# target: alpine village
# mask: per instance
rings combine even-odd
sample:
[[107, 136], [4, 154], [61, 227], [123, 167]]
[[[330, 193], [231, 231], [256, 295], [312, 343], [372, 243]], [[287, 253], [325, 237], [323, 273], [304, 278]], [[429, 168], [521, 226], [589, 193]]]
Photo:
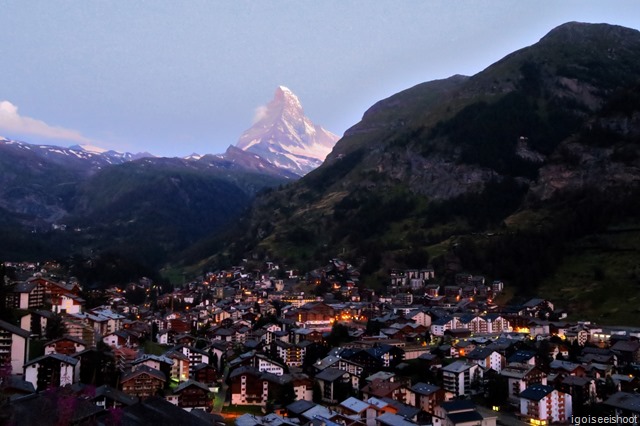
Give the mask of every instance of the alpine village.
[[171, 158], [40, 145], [0, 137], [0, 424], [15, 425], [466, 426], [576, 424], [597, 418], [606, 423], [637, 424], [640, 411], [640, 32], [621, 26], [570, 22], [552, 30], [536, 44], [520, 49], [471, 77], [459, 75], [420, 84], [376, 103], [340, 138], [309, 121], [297, 96], [284, 86], [278, 87], [261, 121], [249, 128], [224, 154]]

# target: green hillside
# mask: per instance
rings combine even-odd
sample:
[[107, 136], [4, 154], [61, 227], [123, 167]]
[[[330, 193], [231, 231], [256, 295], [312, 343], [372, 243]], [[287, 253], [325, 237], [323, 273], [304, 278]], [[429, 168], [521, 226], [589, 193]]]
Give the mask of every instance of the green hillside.
[[[270, 191], [257, 198], [250, 213], [234, 233], [207, 246], [220, 248], [219, 254], [198, 265], [214, 267], [246, 257], [283, 260], [288, 266], [313, 267], [340, 253], [363, 270], [363, 286], [385, 286], [387, 268], [433, 265], [446, 283], [460, 269], [502, 279], [516, 288], [516, 298], [549, 291], [571, 270], [582, 270], [575, 280], [592, 273], [599, 256], [615, 256], [600, 249], [582, 254], [580, 242], [639, 217], [636, 202], [640, 177], [639, 137], [640, 133], [640, 32], [616, 26], [570, 23], [554, 29], [538, 43], [513, 53], [473, 77], [456, 77], [419, 85], [378, 102], [341, 139], [323, 166], [283, 189]], [[613, 313], [607, 320], [629, 319]], [[620, 276], [605, 270], [606, 279]]]

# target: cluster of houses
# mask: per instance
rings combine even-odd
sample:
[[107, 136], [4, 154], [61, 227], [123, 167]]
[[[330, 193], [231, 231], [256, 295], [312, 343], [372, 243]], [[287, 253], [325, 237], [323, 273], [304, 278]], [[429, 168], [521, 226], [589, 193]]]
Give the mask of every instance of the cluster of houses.
[[[533, 299], [519, 306], [498, 306], [492, 301], [505, 285], [498, 280], [487, 286], [483, 277], [459, 274], [454, 285], [439, 287], [431, 268], [392, 272], [389, 295], [377, 295], [359, 285], [356, 269], [337, 259], [306, 278], [314, 286], [326, 284], [335, 295], [316, 296], [299, 290], [295, 271], [288, 271], [289, 278], [277, 279], [268, 277], [277, 265], [267, 265], [265, 271], [248, 273], [241, 267], [209, 274], [172, 293], [159, 294], [150, 280], [104, 291], [105, 304], [88, 308], [79, 282], [64, 283], [38, 273], [25, 280], [6, 284], [3, 306], [21, 314], [15, 324], [0, 320], [0, 389], [6, 413], [23, 413], [53, 397], [86, 407], [73, 416], [76, 423], [103, 421], [117, 410], [130, 424], [154, 411], [158, 417], [181, 414], [181, 424], [221, 424], [220, 410], [252, 411], [236, 418], [236, 425], [416, 425], [495, 425], [506, 412], [531, 424], [567, 423], [573, 415], [598, 406], [617, 414], [640, 413], [636, 368], [640, 365], [640, 330], [597, 326], [588, 322], [568, 322], [549, 300]], [[126, 291], [146, 294], [144, 304], [127, 303]]]

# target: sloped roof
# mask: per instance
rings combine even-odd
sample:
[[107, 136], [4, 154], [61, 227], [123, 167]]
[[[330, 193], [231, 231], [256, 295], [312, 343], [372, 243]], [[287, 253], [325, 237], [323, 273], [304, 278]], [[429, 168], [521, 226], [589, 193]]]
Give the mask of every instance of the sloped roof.
[[539, 401], [554, 391], [554, 388], [551, 386], [539, 384], [535, 384], [528, 387], [523, 391], [521, 392], [519, 396], [526, 399], [534, 401]]
[[121, 382], [124, 382], [143, 374], [148, 374], [156, 378], [166, 382], [166, 377], [164, 373], [156, 369], [149, 367], [145, 365], [141, 365], [134, 371], [124, 374], [121, 379]]
[[485, 347], [483, 348], [477, 348], [475, 349], [471, 352], [466, 355], [466, 358], [469, 359], [479, 360], [483, 360], [489, 357], [494, 351], [494, 350], [490, 348]]
[[640, 395], [624, 392], [617, 392], [607, 399], [604, 403], [609, 406], [638, 413], [640, 413]]
[[370, 404], [369, 404], [354, 397], [350, 397], [342, 402], [341, 401], [340, 406], [350, 410], [356, 413], [360, 413], [370, 407]]
[[138, 404], [123, 408], [122, 413], [121, 424], [128, 426], [170, 425], [193, 426], [212, 426], [209, 422], [193, 415], [167, 401], [163, 398], [155, 397], [151, 397]]
[[342, 377], [343, 375], [348, 374], [346, 371], [335, 368], [328, 367], [324, 370], [316, 375], [316, 379], [332, 382]]
[[448, 417], [449, 419], [454, 425], [459, 424], [465, 424], [465, 423], [481, 421], [485, 418], [477, 411], [471, 410], [469, 411], [449, 414]]
[[419, 382], [412, 386], [411, 389], [414, 392], [421, 395], [429, 395], [441, 389], [441, 388], [435, 385]]
[[528, 361], [532, 358], [535, 357], [536, 353], [535, 351], [525, 350], [518, 350], [507, 359], [508, 364], [509, 363], [524, 363]]
[[640, 350], [640, 342], [636, 341], [628, 341], [620, 340], [615, 343], [611, 348], [611, 349], [615, 351], [628, 352], [636, 352], [636, 351]]
[[123, 404], [128, 406], [134, 404], [139, 401], [137, 397], [126, 394], [126, 393], [107, 385], [103, 385], [96, 388], [94, 397], [92, 399], [94, 400], [100, 397], [105, 397], [119, 402]]
[[15, 285], [12, 290], [15, 293], [29, 293], [34, 290], [37, 285], [37, 283], [31, 282], [20, 282], [16, 284]]
[[453, 413], [467, 411], [471, 410], [475, 410], [475, 405], [472, 401], [468, 400], [451, 400], [453, 401], [443, 402], [440, 407], [448, 413]]
[[394, 426], [415, 426], [414, 422], [406, 420], [406, 419], [396, 414], [389, 413], [385, 413], [375, 419], [377, 422], [383, 425]]
[[260, 376], [261, 372], [256, 368], [251, 366], [243, 366], [233, 370], [229, 375], [230, 378], [234, 378], [243, 374], [248, 374], [256, 376]]
[[180, 384], [174, 391], [174, 393], [179, 393], [189, 387], [194, 386], [207, 392], [209, 392], [209, 388], [204, 384], [200, 382], [193, 380], [190, 379]]
[[443, 371], [456, 373], [460, 373], [467, 370], [472, 367], [472, 364], [470, 364], [464, 361], [456, 361], [446, 366], [441, 369]]
[[298, 400], [286, 406], [286, 409], [291, 412], [295, 414], [301, 414], [304, 412], [309, 410], [317, 405], [317, 404], [314, 403], [310, 401], [302, 400]]
[[20, 336], [24, 338], [29, 338], [30, 334], [30, 332], [5, 321], [0, 320], [0, 329], [3, 329]]
[[74, 366], [78, 364], [79, 359], [65, 355], [57, 353], [54, 353], [46, 355], [34, 359], [24, 364], [25, 367], [33, 364], [38, 363], [47, 358], [52, 358], [64, 363], [69, 364]]

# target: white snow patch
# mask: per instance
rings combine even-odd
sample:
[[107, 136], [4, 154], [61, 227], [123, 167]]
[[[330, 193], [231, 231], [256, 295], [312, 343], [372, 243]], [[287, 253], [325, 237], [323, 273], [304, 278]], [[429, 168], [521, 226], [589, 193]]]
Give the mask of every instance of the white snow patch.
[[257, 138], [259, 139], [254, 139], [249, 142], [246, 146], [241, 149], [244, 151], [246, 151], [253, 146], [259, 144], [261, 141], [261, 139]]
[[84, 144], [80, 145], [79, 146], [85, 151], [100, 154], [107, 152], [107, 149], [106, 149], [92, 145]]

